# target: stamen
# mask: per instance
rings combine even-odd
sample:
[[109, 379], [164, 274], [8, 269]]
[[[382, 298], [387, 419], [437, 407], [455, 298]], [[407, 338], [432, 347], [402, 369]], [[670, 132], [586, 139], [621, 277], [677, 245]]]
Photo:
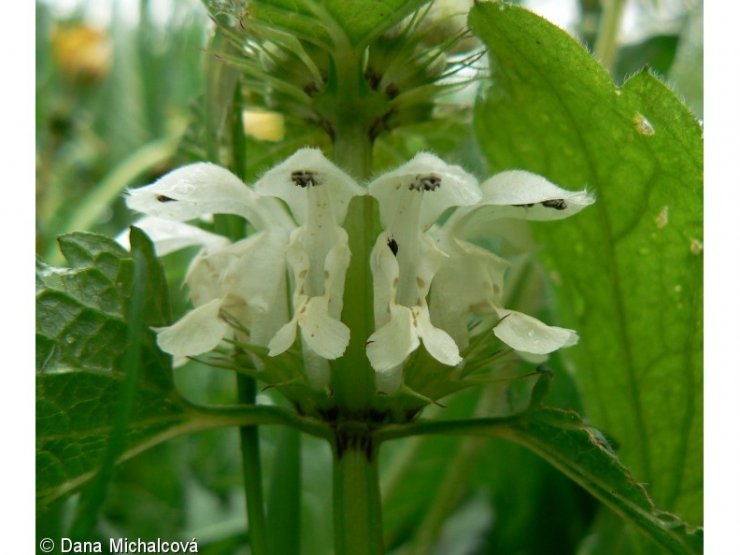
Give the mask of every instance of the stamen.
[[388, 240], [387, 244], [394, 256], [397, 256], [398, 250], [398, 244], [395, 239], [392, 238]]
[[565, 210], [567, 207], [567, 202], [563, 199], [554, 199], [541, 202], [542, 206], [549, 208], [553, 208], [557, 210]]
[[163, 203], [168, 202], [172, 202], [176, 201], [176, 199], [163, 195], [159, 194], [161, 195], [156, 195], [156, 200]]
[[319, 174], [309, 170], [299, 170], [291, 172], [291, 179], [295, 185], [304, 188], [311, 186], [312, 187], [323, 184], [323, 180]]
[[409, 190], [422, 191], [433, 191], [437, 189], [441, 186], [441, 177], [434, 174], [429, 174], [427, 175], [417, 175], [414, 180], [409, 186]]

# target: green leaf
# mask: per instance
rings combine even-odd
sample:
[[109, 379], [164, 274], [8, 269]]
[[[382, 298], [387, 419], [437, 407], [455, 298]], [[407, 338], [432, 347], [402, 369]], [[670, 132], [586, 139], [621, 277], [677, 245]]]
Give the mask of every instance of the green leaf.
[[388, 427], [379, 434], [381, 440], [420, 434], [445, 434], [501, 437], [520, 443], [545, 459], [622, 517], [636, 525], [670, 553], [687, 554], [702, 552], [702, 530], [690, 526], [674, 515], [657, 509], [644, 487], [620, 461], [607, 439], [600, 431], [586, 423], [575, 411], [546, 407], [541, 407], [513, 417], [432, 421], [419, 421], [404, 426]]
[[130, 228], [130, 241], [132, 252], [138, 251], [142, 253], [147, 269], [147, 279], [145, 287], [144, 302], [145, 307], [144, 318], [145, 322], [152, 326], [163, 326], [171, 323], [171, 315], [166, 277], [162, 266], [157, 257], [152, 243], [143, 231], [135, 227]]
[[110, 280], [114, 280], [118, 274], [122, 260], [127, 254], [126, 250], [120, 245], [111, 239], [97, 234], [78, 232], [60, 236], [58, 241], [61, 252], [73, 268], [88, 268], [93, 267], [104, 273]]
[[169, 320], [167, 294], [163, 273], [149, 240], [141, 231], [132, 228], [131, 237], [132, 248], [146, 267], [146, 281], [141, 287], [141, 298], [138, 302], [146, 327], [135, 327], [136, 335], [130, 337], [127, 321], [128, 304], [133, 285], [132, 260], [129, 254], [108, 238], [86, 233], [71, 234], [60, 238], [60, 247], [74, 268], [55, 268], [39, 263], [37, 301], [37, 477], [37, 493], [41, 501], [49, 501], [73, 490], [93, 475], [101, 461], [114, 428], [125, 377], [124, 356], [137, 344], [141, 349], [140, 367], [121, 450], [122, 460], [181, 431], [189, 419], [172, 387], [169, 358], [156, 348], [150, 325], [162, 325]]
[[596, 204], [570, 220], [539, 225], [534, 227], [554, 274], [555, 290], [564, 325], [577, 329], [582, 337], [578, 346], [564, 353], [577, 363], [576, 377], [588, 417], [617, 440], [621, 459], [648, 488], [658, 505], [696, 524], [702, 520], [702, 447], [701, 334], [702, 140], [700, 127], [690, 113], [664, 84], [646, 70], [636, 75], [620, 89], [580, 44], [560, 29], [526, 10], [503, 4], [479, 4], [471, 11], [470, 26], [491, 50], [493, 80], [475, 108], [475, 131], [493, 172], [516, 167], [534, 171], [569, 189], [588, 188], [595, 191]]
[[641, 483], [637, 482], [622, 464], [601, 432], [585, 423], [575, 412], [549, 408], [544, 408], [527, 415], [513, 424], [510, 437], [537, 453], [583, 487], [602, 502], [624, 518], [633, 522], [671, 553], [697, 553], [702, 551], [702, 531], [690, 527], [674, 515], [657, 509]]
[[[115, 414], [124, 377], [120, 372], [75, 371], [71, 372], [40, 374], [37, 378], [37, 398], [36, 402], [37, 424], [37, 497], [42, 504], [71, 492], [92, 477], [106, 448], [115, 420]], [[187, 417], [175, 401], [166, 398], [160, 390], [138, 389], [121, 459], [126, 459], [145, 449], [187, 430]]]
[[329, 44], [336, 39], [336, 33], [344, 33], [352, 45], [363, 43], [378, 35], [397, 23], [412, 11], [424, 3], [424, 0], [387, 0], [352, 2], [340, 0], [331, 0], [320, 2], [309, 0], [258, 0], [250, 4], [251, 13], [257, 18], [274, 25], [292, 30], [300, 37]]

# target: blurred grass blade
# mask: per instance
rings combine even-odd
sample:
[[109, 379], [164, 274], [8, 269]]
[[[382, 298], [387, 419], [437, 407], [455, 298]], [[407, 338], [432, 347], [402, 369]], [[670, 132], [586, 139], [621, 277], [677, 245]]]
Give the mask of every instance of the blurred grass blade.
[[[112, 169], [95, 189], [89, 192], [70, 215], [67, 220], [60, 225], [58, 229], [50, 231], [50, 235], [59, 235], [73, 230], [78, 231], [89, 230], [98, 219], [136, 178], [155, 167], [165, 162], [174, 154], [181, 136], [185, 129], [185, 122], [178, 122], [172, 126], [171, 130], [166, 137], [149, 142], [136, 150]], [[45, 254], [45, 258], [53, 263], [59, 263], [61, 256], [57, 253], [55, 245], [51, 244]]]

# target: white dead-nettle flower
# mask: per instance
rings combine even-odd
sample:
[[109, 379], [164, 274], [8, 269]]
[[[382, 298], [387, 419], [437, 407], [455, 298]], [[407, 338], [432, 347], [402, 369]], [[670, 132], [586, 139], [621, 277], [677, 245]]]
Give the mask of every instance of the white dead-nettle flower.
[[[403, 362], [422, 342], [429, 354], [441, 363], [452, 366], [461, 362], [460, 351], [468, 345], [467, 323], [471, 314], [495, 314], [501, 319], [492, 331], [500, 340], [521, 353], [541, 355], [575, 344], [578, 338], [574, 331], [546, 325], [532, 317], [501, 306], [504, 273], [508, 265], [506, 261], [469, 241], [477, 235], [485, 234], [488, 223], [498, 218], [557, 219], [572, 215], [594, 201], [586, 192], [572, 192], [561, 189], [540, 176], [519, 170], [500, 173], [479, 186], [475, 178], [457, 166], [448, 165], [433, 155], [421, 153], [405, 165], [380, 177], [369, 185], [369, 192], [379, 200], [384, 231], [376, 243], [371, 259], [374, 276], [376, 332], [369, 338], [367, 352], [371, 363], [378, 373], [379, 385], [387, 391], [394, 391], [401, 384]], [[440, 215], [451, 207], [457, 207], [441, 227], [433, 226]]]
[[[271, 357], [284, 353], [300, 338], [307, 382], [317, 389], [324, 389], [330, 381], [329, 361], [344, 355], [352, 331], [341, 320], [345, 279], [351, 256], [343, 223], [352, 197], [369, 193], [378, 200], [382, 227], [368, 262], [373, 273], [374, 333], [366, 339], [368, 361], [375, 370], [379, 389], [391, 394], [402, 385], [404, 361], [421, 345], [439, 362], [453, 367], [463, 361], [459, 352], [468, 345], [468, 321], [472, 314], [489, 314], [499, 318], [492, 333], [522, 355], [543, 355], [577, 342], [575, 331], [548, 326], [529, 316], [501, 306], [506, 261], [470, 241], [486, 232], [488, 224], [497, 218], [554, 219], [570, 216], [594, 201], [587, 193], [562, 190], [539, 176], [523, 171], [502, 172], [479, 186], [475, 178], [457, 166], [449, 165], [432, 154], [422, 153], [395, 170], [385, 173], [364, 188], [324, 157], [318, 149], [302, 149], [264, 175], [252, 188], [226, 170], [211, 164], [193, 164], [171, 172], [153, 184], [129, 192], [128, 205], [148, 216], [136, 223], [151, 236], [160, 255], [192, 244], [202, 246], [186, 277], [194, 309], [170, 327], [158, 329], [158, 345], [180, 360], [212, 350], [236, 328], [250, 343], [267, 347]], [[183, 222], [215, 213], [239, 214], [247, 219], [257, 232], [236, 243]], [[443, 225], [436, 225], [443, 213], [450, 213]]]

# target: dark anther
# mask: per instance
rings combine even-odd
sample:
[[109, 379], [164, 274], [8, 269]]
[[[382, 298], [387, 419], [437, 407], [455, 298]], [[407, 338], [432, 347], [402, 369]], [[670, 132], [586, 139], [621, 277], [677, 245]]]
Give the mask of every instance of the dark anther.
[[534, 206], [534, 203], [531, 203], [527, 204], [522, 204], [512, 205], [516, 207], [530, 208]]
[[387, 244], [394, 256], [397, 256], [398, 250], [398, 244], [395, 239], [389, 239], [387, 243]]
[[433, 191], [441, 186], [441, 179], [438, 175], [430, 174], [428, 175], [417, 175], [414, 180], [409, 186], [409, 190], [424, 191]]
[[323, 181], [320, 176], [313, 172], [308, 170], [300, 170], [296, 171], [292, 171], [291, 178], [294, 184], [302, 188], [305, 188], [309, 186], [316, 186], [321, 185]]
[[312, 81], [303, 86], [303, 91], [310, 97], [314, 97], [320, 92], [320, 88], [318, 84]]
[[164, 195], [158, 195], [155, 197], [158, 202], [166, 203], [164, 202], [173, 202], [177, 200]]
[[557, 210], [563, 210], [567, 208], [567, 202], [563, 199], [554, 199], [541, 202], [542, 206], [549, 208], [553, 208]]
[[381, 76], [372, 69], [368, 68], [365, 73], [364, 77], [371, 89], [376, 90], [381, 80]]

